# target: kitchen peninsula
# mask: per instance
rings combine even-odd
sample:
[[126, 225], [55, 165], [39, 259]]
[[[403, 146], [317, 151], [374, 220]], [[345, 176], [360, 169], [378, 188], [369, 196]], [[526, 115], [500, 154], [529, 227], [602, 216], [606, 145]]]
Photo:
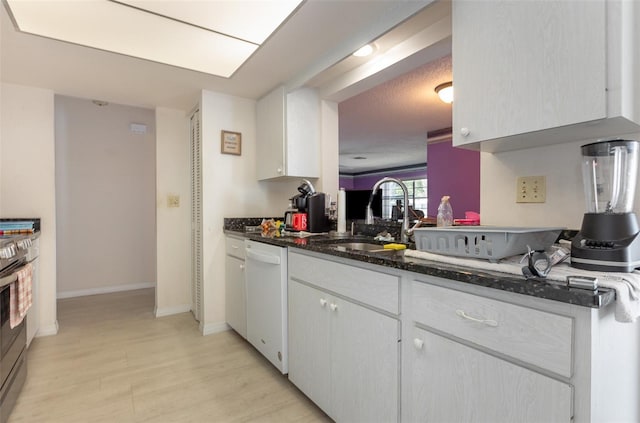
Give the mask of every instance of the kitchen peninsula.
[[289, 379], [336, 421], [469, 421], [570, 422], [637, 421], [640, 415], [637, 399], [640, 370], [637, 359], [640, 337], [637, 323], [620, 323], [614, 319], [615, 293], [610, 290], [586, 291], [510, 275], [453, 266], [405, 256], [403, 251], [387, 252], [354, 251], [336, 248], [342, 242], [371, 242], [370, 236], [338, 240], [325, 236], [268, 238], [256, 233], [243, 233], [242, 220], [225, 219], [226, 238], [247, 239], [288, 248], [288, 289]]

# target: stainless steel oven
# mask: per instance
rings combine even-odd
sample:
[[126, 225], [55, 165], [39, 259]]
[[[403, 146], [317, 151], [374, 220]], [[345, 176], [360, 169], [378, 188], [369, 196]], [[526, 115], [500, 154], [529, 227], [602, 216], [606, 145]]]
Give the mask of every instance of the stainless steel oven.
[[12, 329], [10, 322], [11, 304], [11, 285], [17, 281], [17, 272], [25, 266], [31, 258], [32, 237], [24, 235], [0, 238], [0, 423], [6, 423], [25, 381], [27, 372], [26, 351], [26, 318]]

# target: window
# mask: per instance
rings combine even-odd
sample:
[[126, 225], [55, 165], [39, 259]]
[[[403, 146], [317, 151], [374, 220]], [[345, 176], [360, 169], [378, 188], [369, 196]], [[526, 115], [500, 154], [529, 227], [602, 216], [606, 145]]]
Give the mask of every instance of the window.
[[[424, 212], [425, 216], [427, 215], [427, 206], [428, 202], [427, 193], [427, 178], [422, 179], [412, 179], [402, 180], [408, 189], [409, 199], [409, 204], [416, 210], [420, 210]], [[382, 219], [391, 219], [392, 215], [392, 209], [399, 199], [401, 204], [403, 200], [403, 194], [402, 190], [397, 184], [391, 183], [386, 183], [381, 186], [382, 192]], [[405, 205], [402, 205], [404, 211]]]

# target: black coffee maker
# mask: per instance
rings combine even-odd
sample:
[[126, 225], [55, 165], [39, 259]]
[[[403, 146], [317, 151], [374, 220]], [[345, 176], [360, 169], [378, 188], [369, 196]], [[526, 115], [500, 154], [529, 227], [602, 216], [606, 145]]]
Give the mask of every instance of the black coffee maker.
[[[316, 233], [328, 231], [330, 226], [328, 217], [325, 212], [326, 208], [325, 204], [326, 198], [325, 194], [317, 192], [310, 181], [303, 179], [301, 184], [297, 189], [299, 193], [290, 199], [290, 203], [298, 212], [307, 214], [307, 231]], [[285, 215], [285, 221], [287, 220]]]
[[325, 232], [329, 230], [329, 219], [325, 212], [326, 208], [325, 204], [326, 198], [325, 193], [315, 193], [306, 198], [307, 207], [306, 211], [307, 215], [307, 228], [308, 232], [318, 233], [319, 232]]

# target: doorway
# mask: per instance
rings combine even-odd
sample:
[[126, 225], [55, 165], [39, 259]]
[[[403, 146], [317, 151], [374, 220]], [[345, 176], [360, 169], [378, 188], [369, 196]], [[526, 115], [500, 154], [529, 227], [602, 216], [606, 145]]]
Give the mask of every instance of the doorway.
[[155, 168], [155, 110], [115, 104], [100, 101], [56, 95], [55, 101], [56, 226], [57, 234], [57, 299], [155, 287], [156, 249]]

